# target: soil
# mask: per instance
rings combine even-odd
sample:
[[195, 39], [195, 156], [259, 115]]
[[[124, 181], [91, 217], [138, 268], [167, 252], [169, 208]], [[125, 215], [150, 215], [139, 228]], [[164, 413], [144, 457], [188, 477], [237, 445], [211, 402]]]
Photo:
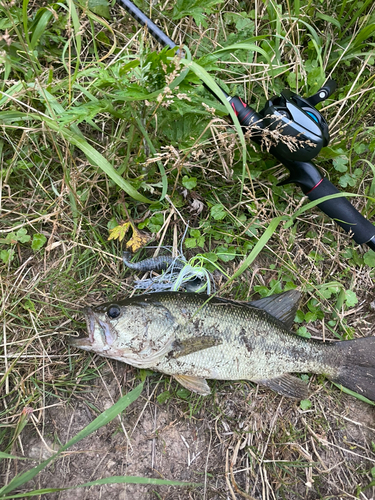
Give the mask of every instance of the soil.
[[[142, 396], [131, 405], [123, 415], [78, 443], [25, 486], [24, 491], [41, 488], [63, 488], [110, 476], [135, 476], [191, 482], [202, 485], [185, 487], [132, 484], [103, 485], [50, 493], [42, 497], [49, 500], [104, 499], [123, 500], [232, 499], [248, 498], [265, 499], [326, 499], [357, 498], [358, 491], [371, 481], [371, 470], [375, 465], [373, 446], [375, 439], [375, 408], [327, 386], [312, 384], [317, 393], [312, 396], [312, 408], [302, 412], [298, 403], [256, 386], [240, 383], [213, 383], [214, 396], [184, 400], [178, 397], [179, 384], [157, 373], [148, 378]], [[120, 381], [133, 375], [133, 369], [120, 363], [106, 361], [115, 371], [104, 370], [104, 376], [94, 382], [89, 392], [77, 394], [67, 402], [52, 400], [48, 404], [59, 403], [46, 409], [44, 421], [35, 426], [29, 425], [22, 431], [21, 439], [24, 455], [33, 459], [35, 464], [49, 456], [61, 443], [65, 443], [91, 422], [98, 414], [111, 406], [120, 396]], [[30, 463], [13, 462], [12, 470], [8, 470], [8, 479], [17, 472], [30, 468]], [[124, 394], [138, 383], [134, 379], [121, 388]], [[371, 499], [374, 493], [370, 488], [362, 494], [361, 499]], [[160, 395], [167, 391], [171, 395], [167, 402], [160, 403]]]

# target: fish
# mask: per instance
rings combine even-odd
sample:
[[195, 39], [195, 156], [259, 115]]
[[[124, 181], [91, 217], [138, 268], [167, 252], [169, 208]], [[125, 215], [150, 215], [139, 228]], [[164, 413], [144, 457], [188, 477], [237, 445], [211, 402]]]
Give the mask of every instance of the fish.
[[324, 374], [328, 379], [375, 402], [375, 336], [365, 337], [350, 340], [325, 342], [306, 338], [293, 333], [292, 328], [301, 295], [298, 290], [291, 290], [251, 302], [240, 302], [224, 298], [193, 293], [169, 292], [146, 294], [86, 308], [85, 312], [88, 332], [88, 338], [71, 338], [70, 342], [73, 346], [140, 368], [149, 369], [173, 376], [183, 387], [204, 396], [212, 393], [207, 380], [248, 380], [269, 388], [282, 395], [300, 400], [309, 398], [309, 387], [296, 373]]

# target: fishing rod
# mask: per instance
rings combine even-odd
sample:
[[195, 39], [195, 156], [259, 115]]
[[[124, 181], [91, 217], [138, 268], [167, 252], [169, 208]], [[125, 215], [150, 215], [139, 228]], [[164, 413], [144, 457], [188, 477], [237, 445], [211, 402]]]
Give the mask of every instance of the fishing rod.
[[[297, 184], [310, 201], [316, 201], [328, 196], [340, 194], [339, 190], [325, 177], [323, 177], [311, 160], [317, 156], [322, 148], [328, 145], [330, 139], [326, 120], [315, 107], [319, 103], [327, 99], [336, 90], [336, 84], [333, 80], [329, 79], [318, 92], [308, 98], [304, 98], [287, 89], [268, 100], [264, 108], [257, 112], [237, 96], [231, 97], [221, 88], [222, 95], [231, 105], [244, 132], [251, 126], [277, 131], [280, 135], [281, 140], [270, 148], [270, 153], [288, 169], [290, 174], [288, 178], [278, 184], [285, 185], [291, 183]], [[354, 207], [345, 197], [340, 196], [317, 203], [318, 208], [332, 219], [352, 237], [357, 244], [366, 244], [375, 252], [375, 226], [359, 212]], [[177, 45], [169, 37], [130, 0], [116, 0], [137, 22], [147, 27], [148, 31], [162, 46], [174, 49]], [[298, 146], [291, 149], [287, 146], [288, 140], [295, 141]], [[221, 102], [220, 97], [203, 82], [204, 86]], [[261, 137], [251, 137], [252, 141], [261, 145], [262, 141]]]

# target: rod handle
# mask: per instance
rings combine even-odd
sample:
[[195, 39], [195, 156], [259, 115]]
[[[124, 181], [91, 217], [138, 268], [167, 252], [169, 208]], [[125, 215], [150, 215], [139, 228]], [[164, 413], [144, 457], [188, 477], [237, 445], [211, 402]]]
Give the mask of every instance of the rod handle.
[[[350, 233], [355, 242], [359, 244], [367, 244], [373, 250], [375, 250], [375, 226], [360, 213], [355, 208], [345, 197], [339, 197], [333, 199], [327, 200], [317, 205], [323, 212], [331, 218], [341, 227], [347, 232]], [[305, 193], [311, 201], [317, 200], [326, 196], [339, 193], [341, 192], [326, 178], [323, 178], [313, 189]]]

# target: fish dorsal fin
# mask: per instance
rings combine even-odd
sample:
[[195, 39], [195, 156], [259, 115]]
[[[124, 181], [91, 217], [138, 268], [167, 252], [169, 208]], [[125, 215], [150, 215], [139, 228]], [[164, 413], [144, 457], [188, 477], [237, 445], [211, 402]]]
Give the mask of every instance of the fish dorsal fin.
[[205, 379], [193, 376], [185, 375], [174, 375], [174, 377], [182, 386], [191, 391], [199, 394], [205, 396], [210, 394], [211, 390], [207, 383]]
[[264, 310], [277, 319], [284, 323], [287, 328], [291, 329], [293, 325], [295, 316], [297, 311], [301, 295], [298, 290], [290, 290], [279, 294], [272, 295], [255, 301], [247, 302], [252, 306]]
[[307, 385], [300, 379], [292, 375], [288, 374], [284, 374], [278, 377], [270, 379], [256, 381], [258, 384], [266, 386], [282, 395], [300, 400], [307, 399], [309, 395], [309, 390]]

